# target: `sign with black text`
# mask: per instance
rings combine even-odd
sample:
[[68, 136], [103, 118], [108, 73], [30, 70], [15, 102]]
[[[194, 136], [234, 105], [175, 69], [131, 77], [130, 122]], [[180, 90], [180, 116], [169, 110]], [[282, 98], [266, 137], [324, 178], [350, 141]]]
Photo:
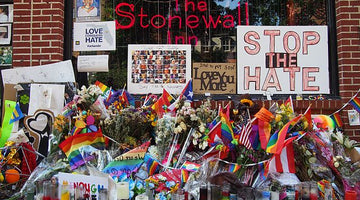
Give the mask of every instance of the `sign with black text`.
[[237, 26], [237, 45], [238, 81], [237, 85], [238, 93], [264, 94], [266, 92], [273, 94], [329, 94], [328, 47], [327, 26]]
[[116, 40], [115, 25], [115, 21], [107, 21], [103, 22], [96, 22], [78, 23], [74, 23], [74, 51], [107, 51], [116, 50]]
[[193, 63], [193, 90], [195, 94], [202, 94], [206, 93], [215, 94], [236, 94], [236, 63]]

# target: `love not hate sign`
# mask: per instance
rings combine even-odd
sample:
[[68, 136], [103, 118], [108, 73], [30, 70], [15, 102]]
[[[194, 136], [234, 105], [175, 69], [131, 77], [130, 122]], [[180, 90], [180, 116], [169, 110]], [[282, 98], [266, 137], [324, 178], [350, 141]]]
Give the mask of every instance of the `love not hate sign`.
[[269, 91], [274, 94], [299, 94], [303, 93], [322, 94], [329, 94], [328, 58], [327, 27], [323, 26], [249, 26], [243, 27], [239, 26], [237, 29], [238, 65], [238, 93], [243, 93], [264, 94], [264, 92]]

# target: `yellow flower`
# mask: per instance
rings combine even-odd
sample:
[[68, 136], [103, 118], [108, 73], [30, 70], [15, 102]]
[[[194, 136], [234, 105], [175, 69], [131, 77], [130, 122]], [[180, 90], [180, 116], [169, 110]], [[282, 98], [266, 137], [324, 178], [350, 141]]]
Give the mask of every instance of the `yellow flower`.
[[255, 104], [254, 103], [252, 100], [248, 99], [241, 99], [240, 102], [241, 103], [249, 107], [251, 107]]
[[280, 114], [276, 114], [275, 121], [277, 122], [281, 121], [282, 117], [282, 115]]

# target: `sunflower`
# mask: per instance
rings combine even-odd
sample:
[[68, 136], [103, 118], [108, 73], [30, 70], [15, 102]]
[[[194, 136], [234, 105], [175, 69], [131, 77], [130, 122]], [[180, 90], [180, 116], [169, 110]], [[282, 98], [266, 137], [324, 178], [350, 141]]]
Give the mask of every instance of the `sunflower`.
[[251, 107], [255, 104], [254, 103], [252, 100], [244, 98], [245, 99], [241, 99], [240, 102], [242, 104], [246, 106]]

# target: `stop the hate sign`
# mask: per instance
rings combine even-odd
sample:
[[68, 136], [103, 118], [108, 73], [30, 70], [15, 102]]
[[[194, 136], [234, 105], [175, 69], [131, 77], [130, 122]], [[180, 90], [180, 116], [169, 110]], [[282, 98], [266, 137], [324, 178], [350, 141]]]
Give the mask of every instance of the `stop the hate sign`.
[[264, 94], [265, 92], [269, 92], [273, 94], [329, 94], [328, 45], [327, 26], [237, 26], [237, 54], [238, 82], [237, 87], [238, 93]]

